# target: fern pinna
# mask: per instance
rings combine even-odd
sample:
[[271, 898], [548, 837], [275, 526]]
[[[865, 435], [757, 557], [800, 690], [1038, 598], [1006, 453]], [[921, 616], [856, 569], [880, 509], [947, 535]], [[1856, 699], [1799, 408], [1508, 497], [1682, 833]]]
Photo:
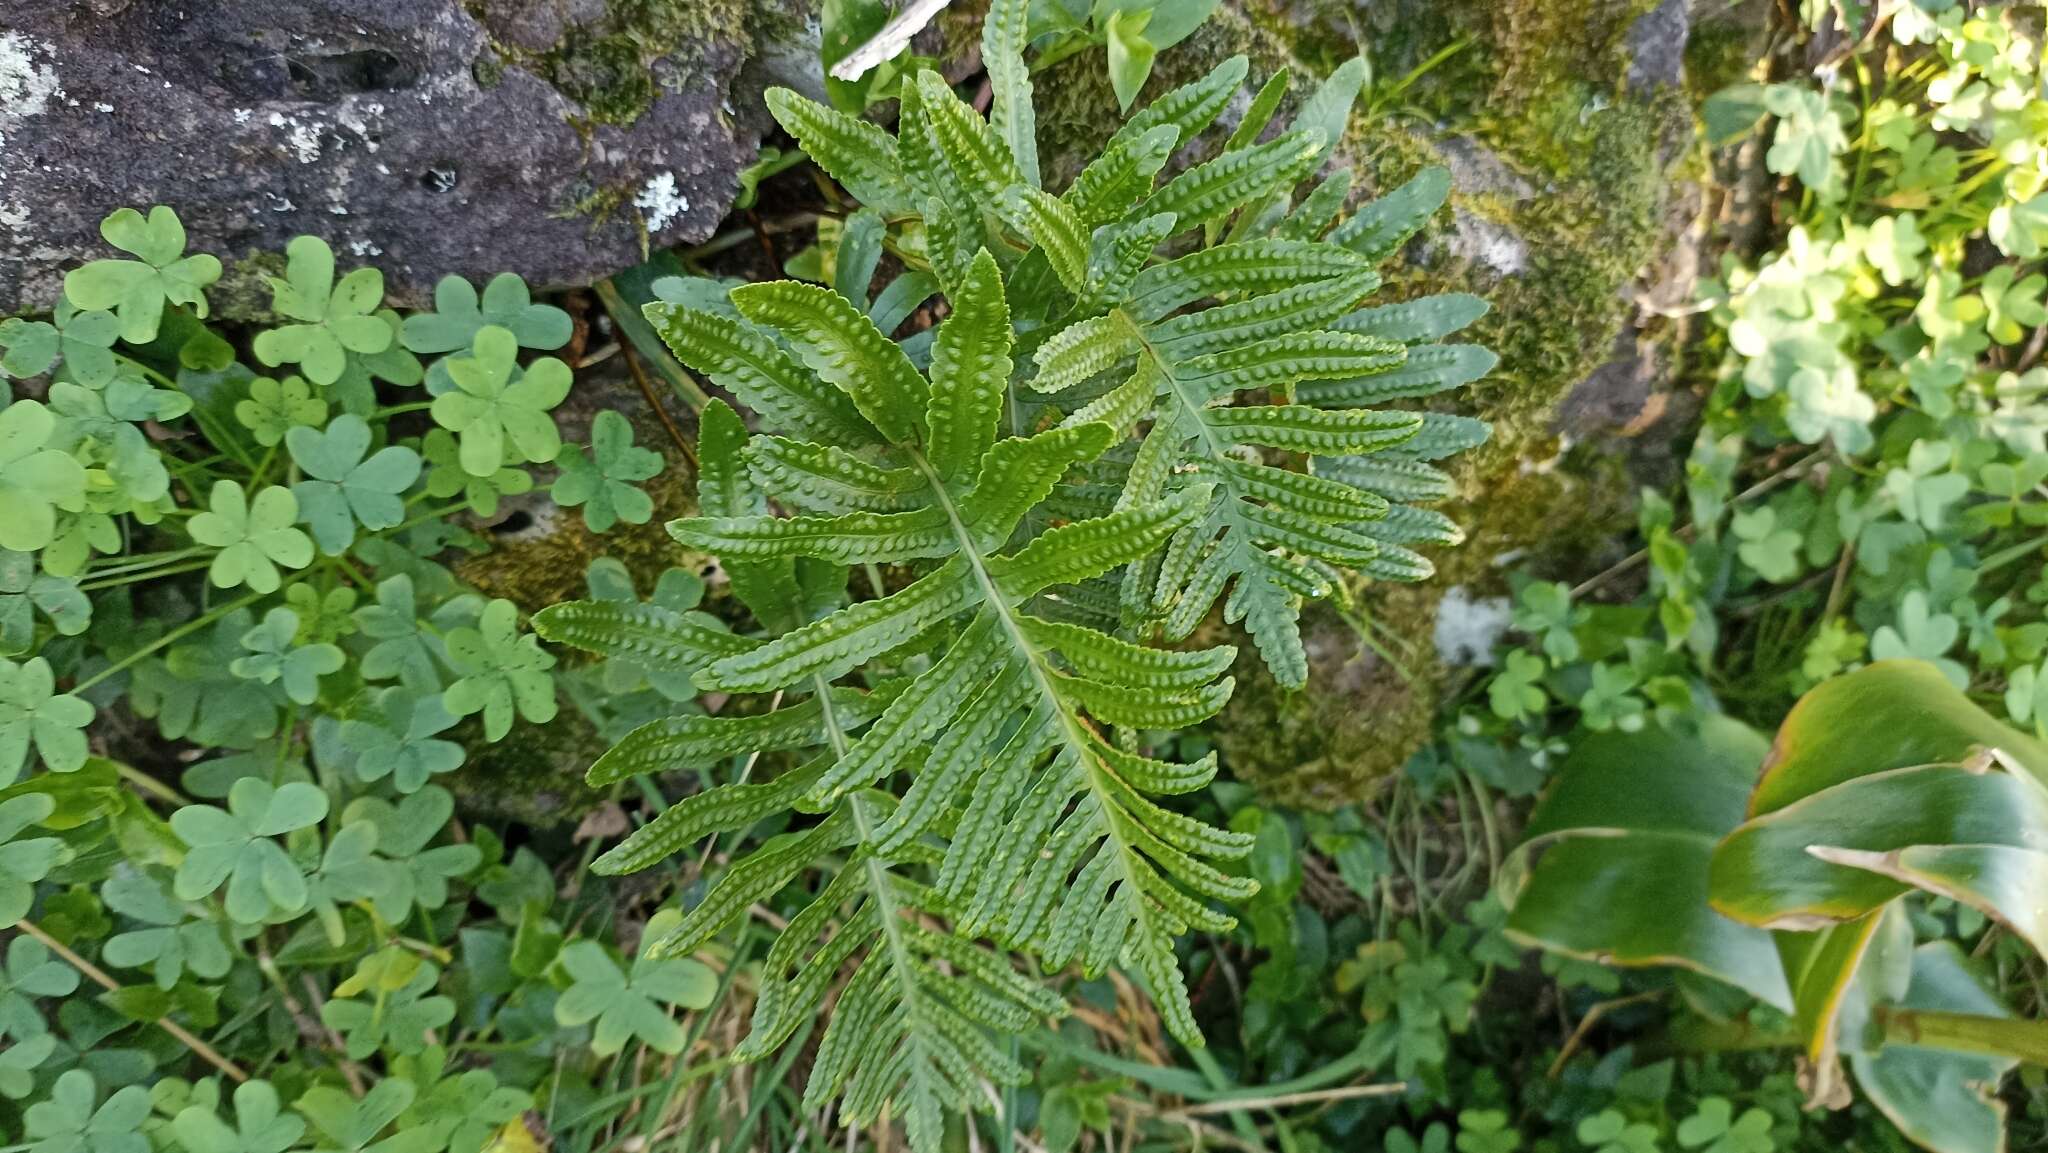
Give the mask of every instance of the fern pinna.
[[[778, 753], [786, 772], [717, 786], [681, 800], [596, 861], [601, 872], [640, 870], [709, 836], [796, 814], [783, 831], [727, 867], [659, 952], [690, 953], [801, 876], [821, 885], [767, 953], [745, 1058], [783, 1045], [838, 991], [806, 1093], [853, 1124], [900, 1116], [914, 1149], [937, 1149], [945, 1118], [1026, 1077], [1001, 1038], [1066, 1008], [1028, 968], [1096, 974], [1115, 964], [1139, 975], [1177, 1039], [1201, 1044], [1175, 950], [1187, 930], [1223, 931], [1254, 884], [1233, 867], [1251, 843], [1159, 802], [1206, 787], [1217, 765], [1154, 759], [1140, 736], [1202, 723], [1229, 699], [1235, 648], [1176, 649], [1220, 603], [1282, 684], [1306, 679], [1298, 606], [1352, 574], [1415, 581], [1431, 571], [1411, 544], [1455, 541], [1456, 527], [1424, 504], [1451, 491], [1432, 461], [1485, 438], [1469, 417], [1370, 407], [1468, 384], [1494, 363], [1482, 348], [1434, 343], [1484, 312], [1476, 298], [1451, 295], [1367, 308], [1376, 268], [1442, 204], [1448, 179], [1435, 170], [1347, 217], [1348, 173], [1299, 188], [1325, 165], [1363, 74], [1348, 66], [1304, 101], [1292, 127], [1260, 143], [1285, 89], [1284, 75], [1263, 88], [1219, 155], [1161, 182], [1168, 158], [1217, 119], [1244, 79], [1240, 58], [1143, 109], [1058, 196], [1041, 190], [1021, 33], [1025, 0], [997, 0], [983, 33], [994, 103], [985, 121], [929, 71], [905, 80], [896, 135], [780, 90], [770, 107], [821, 167], [867, 204], [839, 233], [832, 289], [790, 281], [732, 287], [678, 278], [660, 283], [646, 317], [679, 358], [745, 405], [760, 432], [718, 400], [700, 415], [699, 515], [668, 526], [680, 543], [716, 555], [759, 630], [742, 636], [655, 605], [575, 601], [539, 613], [535, 626], [551, 640], [690, 673], [699, 688], [762, 703], [658, 720], [632, 733], [590, 768], [591, 784]], [[938, 296], [944, 320], [898, 341], [893, 335]], [[904, 267], [879, 293], [868, 293], [885, 249]], [[865, 600], [847, 588], [854, 565], [866, 569]], [[888, 592], [877, 565], [912, 575]]]

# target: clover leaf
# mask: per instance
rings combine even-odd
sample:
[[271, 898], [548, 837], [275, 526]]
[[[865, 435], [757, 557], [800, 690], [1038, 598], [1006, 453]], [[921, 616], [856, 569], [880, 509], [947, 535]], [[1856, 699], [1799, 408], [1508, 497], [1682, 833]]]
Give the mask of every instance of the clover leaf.
[[1547, 669], [1544, 660], [1532, 653], [1518, 650], [1508, 654], [1505, 665], [1488, 684], [1490, 708], [1501, 719], [1512, 720], [1534, 715], [1540, 712], [1549, 698], [1540, 683]]
[[[294, 1102], [295, 1108], [311, 1122], [327, 1140], [321, 1147], [355, 1153], [370, 1148], [378, 1133], [401, 1115], [413, 1102], [417, 1090], [411, 1081], [403, 1077], [384, 1077], [358, 1100], [342, 1089], [318, 1086], [308, 1089]], [[406, 1146], [407, 1153], [413, 1153], [413, 1146]], [[389, 1153], [400, 1153], [393, 1147]]]
[[93, 388], [103, 387], [115, 377], [119, 365], [111, 349], [120, 335], [120, 321], [104, 310], [79, 310], [62, 300], [50, 321], [31, 321], [20, 318], [0, 319], [0, 348], [7, 350], [0, 357], [0, 376], [27, 377], [47, 372], [61, 361], [71, 381]]
[[462, 765], [466, 753], [460, 743], [436, 738], [455, 724], [457, 719], [446, 709], [439, 692], [419, 698], [408, 691], [394, 687], [378, 694], [367, 718], [344, 720], [339, 734], [342, 742], [357, 753], [354, 770], [363, 781], [373, 782], [389, 776], [399, 793], [412, 793], [420, 789], [434, 774], [450, 772]]
[[26, 1097], [35, 1089], [35, 1073], [56, 1049], [57, 1037], [53, 1034], [47, 1033], [20, 1041], [0, 1052], [0, 1095], [16, 1101]]
[[509, 466], [500, 468], [487, 476], [471, 476], [460, 461], [460, 450], [454, 436], [445, 429], [435, 428], [422, 439], [422, 451], [430, 467], [426, 487], [429, 494], [437, 498], [463, 494], [471, 510], [481, 517], [495, 517], [501, 496], [516, 496], [531, 491], [534, 486], [532, 476], [523, 469]]
[[348, 353], [374, 354], [386, 351], [393, 343], [393, 328], [378, 313], [384, 290], [382, 273], [370, 267], [355, 269], [336, 282], [333, 251], [320, 238], [301, 235], [288, 244], [286, 277], [269, 279], [274, 295], [273, 310], [297, 322], [259, 333], [251, 345], [258, 359], [268, 367], [295, 362], [315, 384], [328, 385], [339, 381], [347, 365]]
[[310, 477], [291, 486], [302, 516], [322, 550], [331, 555], [340, 555], [354, 542], [356, 524], [373, 531], [395, 527], [405, 520], [403, 494], [419, 476], [422, 460], [417, 452], [404, 446], [388, 446], [366, 456], [373, 439], [369, 424], [356, 415], [346, 414], [337, 417], [322, 431], [303, 427], [290, 429], [285, 439], [292, 458]]
[[1458, 1153], [1514, 1153], [1522, 1144], [1522, 1136], [1509, 1125], [1508, 1115], [1503, 1110], [1463, 1110], [1457, 1116], [1459, 1131], [1454, 1142]]
[[1990, 213], [1988, 235], [2001, 252], [2010, 257], [2030, 260], [2039, 256], [2048, 246], [2048, 191], [2043, 191], [2024, 201], [2002, 203]]
[[97, 1090], [92, 1074], [75, 1068], [58, 1077], [48, 1099], [29, 1106], [23, 1115], [31, 1153], [149, 1153], [150, 1145], [139, 1129], [151, 1112], [149, 1091], [133, 1084], [119, 1089], [97, 1105]]
[[101, 896], [107, 908], [147, 926], [115, 934], [104, 943], [102, 957], [109, 964], [126, 968], [150, 968], [158, 987], [169, 991], [187, 970], [207, 980], [226, 976], [233, 959], [218, 924], [195, 914], [193, 908], [173, 897], [165, 883], [155, 875], [123, 863], [101, 887]]
[[74, 771], [84, 764], [88, 753], [84, 730], [96, 714], [93, 705], [79, 696], [56, 693], [53, 669], [45, 658], [36, 657], [20, 664], [0, 657], [0, 784], [10, 783], [18, 777], [32, 745], [48, 769], [59, 772]]
[[71, 966], [55, 959], [49, 949], [40, 941], [25, 935], [17, 935], [8, 945], [4, 970], [0, 972], [0, 1037], [24, 1038], [42, 1035], [48, 1031], [46, 1022], [34, 999], [40, 997], [64, 997], [76, 990], [80, 979], [78, 971]]
[[274, 592], [281, 583], [277, 568], [302, 569], [314, 559], [312, 539], [295, 527], [299, 504], [289, 489], [270, 485], [257, 493], [253, 502], [248, 501], [240, 483], [220, 479], [212, 488], [209, 509], [192, 517], [186, 528], [195, 542], [221, 549], [209, 566], [208, 577], [216, 587], [229, 588], [245, 584], [256, 593]]
[[1624, 1114], [1614, 1109], [1608, 1109], [1581, 1119], [1575, 1130], [1578, 1141], [1596, 1153], [1655, 1153], [1658, 1147], [1656, 1126], [1641, 1122], [1631, 1123]]
[[2043, 303], [2043, 292], [2048, 289], [2048, 275], [2036, 273], [2019, 280], [2014, 267], [2001, 265], [1987, 272], [1978, 289], [1984, 305], [1987, 331], [1994, 341], [2004, 345], [2016, 344], [2027, 337], [2029, 330], [2048, 321], [2048, 306]]
[[1749, 510], [1737, 510], [1732, 518], [1731, 529], [1738, 542], [1737, 553], [1741, 560], [1760, 576], [1773, 583], [1785, 583], [1797, 576], [1800, 566], [1801, 534], [1793, 529], [1779, 526], [1776, 509], [1767, 506]]
[[0, 927], [14, 925], [27, 915], [33, 903], [35, 883], [43, 879], [59, 863], [63, 850], [62, 842], [52, 837], [20, 837], [23, 831], [48, 819], [56, 810], [55, 800], [47, 793], [25, 793], [0, 802]]
[[190, 848], [175, 874], [173, 892], [181, 900], [200, 900], [226, 884], [225, 911], [243, 924], [259, 924], [274, 913], [290, 914], [307, 906], [307, 884], [297, 864], [270, 838], [318, 824], [328, 813], [328, 798], [317, 786], [297, 781], [275, 788], [261, 779], [246, 777], [236, 781], [229, 791], [227, 809], [202, 804], [180, 807], [170, 818], [171, 828]]
[[299, 1142], [307, 1123], [298, 1114], [283, 1112], [277, 1091], [266, 1081], [252, 1079], [237, 1086], [233, 1095], [235, 1123], [232, 1129], [212, 1108], [193, 1104], [179, 1111], [172, 1120], [170, 1130], [187, 1153], [284, 1153]]
[[281, 694], [259, 688], [231, 673], [230, 664], [244, 653], [239, 642], [255, 619], [248, 609], [239, 609], [224, 616], [202, 639], [172, 646], [162, 660], [146, 660], [135, 669], [130, 698], [139, 714], [157, 719], [159, 734], [170, 740], [186, 739], [208, 746], [246, 747], [277, 732]]
[[557, 961], [573, 982], [555, 1003], [555, 1020], [569, 1028], [597, 1021], [591, 1047], [597, 1055], [615, 1055], [635, 1035], [658, 1052], [677, 1054], [685, 1042], [685, 1033], [664, 1005], [697, 1010], [711, 1003], [718, 981], [705, 965], [685, 957], [651, 961], [646, 955], [647, 946], [664, 936], [663, 927], [672, 928], [680, 915], [666, 909], [649, 923], [643, 935], [641, 952], [624, 972], [599, 942], [579, 939], [563, 948]]
[[302, 582], [285, 590], [286, 603], [299, 615], [299, 627], [295, 639], [300, 643], [331, 643], [357, 632], [357, 623], [353, 614], [358, 598], [356, 590], [347, 584], [338, 585], [323, 594]]
[[330, 944], [339, 947], [347, 940], [347, 932], [339, 908], [341, 904], [369, 900], [388, 890], [393, 871], [391, 862], [378, 855], [378, 830], [369, 824], [342, 828], [330, 838], [319, 864], [308, 880], [308, 901]]
[[[427, 1032], [447, 1024], [454, 1016], [455, 1004], [448, 996], [428, 995], [438, 982], [441, 971], [435, 965], [406, 950], [392, 946], [363, 959], [352, 977], [336, 986], [335, 997], [320, 1009], [322, 1022], [343, 1035], [347, 1056], [360, 1061], [382, 1049], [398, 1054], [418, 1053], [427, 1046]], [[367, 1001], [356, 996], [365, 992], [372, 994]]]
[[182, 256], [187, 236], [174, 211], [162, 205], [153, 207], [146, 218], [132, 208], [122, 208], [102, 221], [100, 232], [110, 245], [141, 259], [93, 261], [69, 272], [64, 279], [64, 295], [81, 310], [112, 310], [121, 322], [121, 338], [136, 346], [156, 340], [166, 302], [187, 305], [202, 319], [208, 312], [204, 289], [218, 280], [223, 269], [218, 259], [209, 254]]
[[554, 459], [560, 448], [559, 433], [548, 411], [565, 399], [571, 383], [569, 367], [554, 358], [540, 358], [521, 372], [517, 364], [518, 339], [507, 329], [488, 325], [477, 332], [471, 357], [450, 357], [446, 367], [457, 389], [435, 398], [430, 412], [436, 423], [458, 435], [460, 463], [470, 476], [491, 477], [505, 464], [524, 460], [544, 463]]
[[86, 507], [87, 470], [68, 453], [49, 447], [57, 421], [41, 402], [20, 399], [0, 412], [0, 547], [25, 552], [44, 548], [55, 534], [56, 511], [79, 512]]
[[287, 376], [281, 381], [268, 377], [256, 377], [250, 380], [248, 397], [235, 405], [234, 412], [237, 421], [250, 430], [259, 444], [269, 448], [280, 443], [291, 428], [303, 426], [318, 426], [327, 418], [327, 403], [312, 395], [311, 386], [299, 376]]
[[1546, 656], [1554, 663], [1561, 666], [1577, 659], [1580, 647], [1573, 630], [1588, 619], [1588, 610], [1573, 605], [1569, 586], [1562, 582], [1538, 582], [1526, 586], [1519, 594], [1513, 616], [1514, 628], [1540, 638]]
[[1896, 287], [1917, 281], [1922, 272], [1921, 256], [1928, 250], [1928, 244], [1919, 232], [1915, 215], [1909, 211], [1896, 216], [1881, 217], [1871, 224], [1864, 240], [1865, 257], [1889, 285]]
[[1780, 119], [1766, 158], [1766, 166], [1773, 174], [1797, 176], [1804, 185], [1820, 194], [1839, 180], [1839, 171], [1834, 158], [1849, 147], [1840, 108], [1826, 93], [1791, 84], [1772, 84], [1765, 89], [1764, 100], [1766, 108]]
[[526, 283], [516, 274], [507, 271], [489, 280], [480, 299], [474, 286], [458, 275], [444, 276], [435, 287], [433, 312], [416, 314], [404, 320], [403, 335], [405, 346], [415, 353], [438, 354], [469, 348], [480, 329], [494, 325], [511, 332], [521, 347], [538, 350], [553, 350], [567, 344], [575, 329], [569, 314], [556, 307], [533, 303]]
[[0, 548], [0, 655], [12, 656], [27, 652], [35, 643], [34, 612], [39, 610], [62, 636], [75, 636], [85, 631], [91, 621], [91, 603], [74, 580], [37, 572], [36, 558], [32, 554]]
[[1901, 599], [1896, 626], [1885, 625], [1877, 629], [1869, 643], [1873, 660], [1908, 658], [1924, 660], [1936, 665], [1950, 681], [1960, 688], [1967, 688], [1969, 675], [1962, 665], [1946, 656], [1960, 636], [1960, 622], [1953, 616], [1930, 609], [1928, 594], [1922, 589], [1912, 589]]
[[1954, 447], [1944, 440], [1917, 440], [1912, 445], [1904, 468], [1895, 468], [1884, 475], [1885, 489], [1895, 500], [1902, 516], [1934, 533], [1945, 526], [1948, 509], [1969, 493], [1970, 483], [1966, 475], [1949, 469]]
[[446, 689], [444, 704], [457, 718], [481, 712], [486, 738], [494, 742], [508, 733], [515, 710], [533, 724], [552, 721], [557, 711], [553, 680], [548, 671], [555, 665], [555, 658], [540, 648], [536, 637], [518, 634], [516, 605], [500, 597], [488, 603], [475, 628], [452, 629], [445, 638], [451, 664], [464, 675]]
[[1703, 1099], [1691, 1116], [1679, 1122], [1674, 1135], [1682, 1147], [1702, 1153], [1772, 1153], [1776, 1143], [1771, 1136], [1773, 1117], [1761, 1107], [1749, 1107], [1738, 1119], [1734, 1115], [1733, 1106], [1727, 1099], [1716, 1096]]
[[634, 483], [650, 478], [662, 471], [665, 462], [659, 453], [634, 445], [631, 423], [615, 410], [604, 410], [593, 420], [592, 444], [587, 454], [580, 446], [565, 446], [557, 460], [561, 472], [550, 492], [557, 504], [571, 507], [582, 505], [585, 524], [592, 532], [606, 532], [620, 520], [633, 524], [645, 524], [653, 516], [653, 500]]
[[330, 643], [299, 644], [296, 639], [299, 629], [299, 615], [289, 607], [272, 607], [260, 623], [248, 630], [240, 637], [240, 644], [250, 655], [235, 658], [230, 667], [234, 675], [266, 684], [281, 683], [288, 697], [300, 705], [311, 705], [319, 696], [319, 677], [341, 670], [346, 658], [340, 648]]
[[445, 1049], [431, 1045], [415, 1058], [401, 1058], [398, 1063], [410, 1076], [428, 1085], [400, 1121], [405, 1132], [435, 1132], [433, 1149], [444, 1146], [452, 1153], [512, 1153], [515, 1141], [496, 1142], [493, 1137], [509, 1124], [524, 1126], [520, 1115], [533, 1106], [533, 1096], [525, 1090], [503, 1085], [489, 1069], [468, 1069], [443, 1079], [447, 1059]]
[[482, 852], [475, 844], [455, 844], [427, 847], [447, 827], [454, 812], [454, 799], [446, 789], [430, 784], [394, 803], [379, 797], [357, 798], [343, 813], [344, 828], [365, 824], [376, 828], [380, 851], [392, 861], [391, 875], [373, 899], [379, 916], [393, 925], [403, 921], [415, 905], [428, 910], [441, 909], [449, 901], [448, 881], [471, 873], [482, 861]]
[[437, 661], [439, 650], [432, 635], [420, 626], [413, 577], [402, 574], [382, 580], [376, 588], [376, 603], [358, 608], [353, 616], [363, 635], [375, 642], [362, 659], [361, 675], [372, 682], [396, 677], [413, 693], [438, 693], [443, 685]]
[[0, 379], [33, 377], [48, 371], [58, 361], [60, 342], [59, 332], [51, 323], [15, 317], [0, 319]]
[[1625, 732], [1639, 731], [1643, 726], [1647, 704], [1635, 691], [1641, 679], [1637, 671], [1625, 663], [1599, 662], [1591, 668], [1591, 685], [1579, 700], [1583, 723], [1591, 730], [1601, 732], [1616, 729]]

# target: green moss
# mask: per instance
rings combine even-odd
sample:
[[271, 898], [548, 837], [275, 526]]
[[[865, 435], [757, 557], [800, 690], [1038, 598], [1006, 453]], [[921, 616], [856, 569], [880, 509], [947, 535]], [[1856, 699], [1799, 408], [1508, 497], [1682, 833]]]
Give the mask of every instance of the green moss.
[[465, 814], [486, 820], [511, 822], [542, 828], [579, 818], [605, 799], [602, 792], [588, 788], [583, 779], [588, 767], [609, 745], [576, 707], [564, 704], [555, 719], [543, 725], [518, 719], [501, 741], [485, 744], [479, 720], [471, 717], [447, 735], [473, 751], [463, 767], [438, 780], [450, 789]]
[[1274, 681], [1252, 647], [1244, 644], [1233, 672], [1238, 682], [1228, 707], [1209, 727], [1225, 768], [1238, 779], [1258, 785], [1267, 795], [1289, 804], [1326, 808], [1363, 798], [1373, 783], [1398, 767], [1429, 734], [1436, 709], [1435, 684], [1439, 672], [1431, 649], [1382, 655], [1363, 643], [1357, 622], [1349, 620], [1332, 605], [1319, 603], [1304, 610], [1302, 629], [1311, 664], [1307, 688], [1290, 692]]
[[[539, 51], [493, 42], [471, 66], [480, 85], [496, 84], [506, 66], [527, 69], [582, 106], [588, 123], [627, 126], [637, 121], [658, 97], [662, 71], [686, 74], [702, 69], [707, 45], [729, 45], [741, 53], [752, 53], [757, 45], [781, 43], [798, 31], [810, 6], [805, 0], [609, 0], [601, 19], [568, 27], [558, 45]], [[468, 9], [487, 25], [488, 0], [467, 0]]]
[[[585, 573], [591, 561], [605, 555], [623, 562], [644, 595], [665, 569], [680, 566], [702, 571], [710, 558], [679, 546], [665, 531], [667, 521], [695, 513], [694, 480], [671, 452], [668, 467], [645, 486], [656, 506], [654, 515], [645, 526], [620, 523], [603, 535], [588, 532], [579, 510], [549, 507], [549, 520], [538, 528], [499, 536], [487, 553], [463, 559], [455, 568], [459, 577], [489, 596], [507, 598], [529, 613], [556, 602], [586, 596]], [[636, 441], [649, 447], [666, 448], [666, 433], [659, 426], [636, 429]]]
[[212, 314], [220, 318], [249, 322], [263, 322], [271, 320], [274, 291], [268, 280], [273, 277], [282, 278], [285, 274], [287, 262], [283, 252], [251, 249], [239, 258], [225, 262], [222, 278], [207, 290], [207, 301]]

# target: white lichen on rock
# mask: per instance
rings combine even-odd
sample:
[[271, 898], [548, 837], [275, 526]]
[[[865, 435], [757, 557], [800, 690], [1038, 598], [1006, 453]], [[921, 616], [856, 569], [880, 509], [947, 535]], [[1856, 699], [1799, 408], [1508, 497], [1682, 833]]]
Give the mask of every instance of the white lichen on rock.
[[690, 209], [688, 197], [680, 192], [673, 172], [665, 171], [648, 179], [633, 201], [634, 205], [641, 209], [649, 234], [657, 234]]
[[1440, 659], [1447, 665], [1455, 667], [1471, 666], [1490, 667], [1494, 664], [1494, 650], [1510, 625], [1512, 617], [1511, 603], [1507, 597], [1473, 597], [1465, 586], [1459, 585], [1448, 590], [1440, 603], [1434, 627], [1434, 644]]
[[[51, 100], [63, 97], [63, 92], [54, 63], [38, 63], [38, 55], [47, 60], [53, 54], [49, 46], [21, 33], [10, 31], [0, 35], [0, 182], [4, 182], [8, 173], [4, 165], [7, 136], [17, 125], [46, 111]], [[16, 232], [23, 231], [29, 219], [29, 209], [24, 205], [10, 203], [0, 196], [0, 229]]]

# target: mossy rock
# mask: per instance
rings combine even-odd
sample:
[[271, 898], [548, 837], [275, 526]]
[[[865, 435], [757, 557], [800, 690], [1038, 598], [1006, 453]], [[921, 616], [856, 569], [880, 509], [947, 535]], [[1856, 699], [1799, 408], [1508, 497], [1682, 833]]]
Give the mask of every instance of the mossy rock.
[[[1446, 508], [1469, 534], [1460, 547], [1437, 550], [1438, 577], [1420, 586], [1362, 586], [1348, 615], [1369, 621], [1378, 655], [1334, 608], [1312, 605], [1303, 618], [1313, 666], [1306, 688], [1292, 694], [1278, 688], [1252, 658], [1240, 661], [1238, 694], [1216, 723], [1217, 742], [1232, 772], [1292, 801], [1335, 805], [1364, 796], [1430, 735], [1445, 677], [1432, 640], [1438, 602], [1455, 585], [1478, 597], [1503, 593], [1508, 562], [1566, 571], [1615, 553], [1635, 485], [1610, 454], [1564, 443], [1553, 419], [1561, 402], [1634, 339], [1634, 288], [1672, 245], [1671, 189], [1692, 137], [1691, 99], [1679, 84], [1688, 26], [1679, 0], [1606, 0], [1560, 6], [1547, 0], [1401, 0], [1362, 11], [1338, 0], [1226, 0], [1212, 20], [1182, 45], [1161, 55], [1142, 100], [1192, 79], [1235, 53], [1251, 58], [1253, 82], [1281, 65], [1293, 69], [1295, 100], [1364, 43], [1382, 85], [1424, 69], [1396, 100], [1354, 116], [1333, 162], [1352, 167], [1362, 198], [1390, 191], [1425, 166], [1444, 164], [1455, 174], [1451, 201], [1385, 271], [1384, 301], [1463, 290], [1487, 297], [1493, 311], [1459, 338], [1485, 344], [1502, 357], [1498, 371], [1442, 405], [1492, 422], [1493, 440], [1451, 464], [1464, 495]], [[1055, 188], [1090, 158], [1120, 121], [1099, 54], [1083, 53], [1037, 77], [1041, 163]], [[1424, 68], [1452, 44], [1462, 47]]]
[[518, 718], [502, 740], [485, 744], [480, 720], [470, 717], [447, 735], [471, 750], [468, 760], [457, 771], [436, 780], [451, 790], [462, 812], [473, 819], [542, 828], [576, 820], [604, 801], [604, 793], [584, 784], [584, 772], [610, 745], [574, 706], [564, 702], [555, 719], [541, 725]]

